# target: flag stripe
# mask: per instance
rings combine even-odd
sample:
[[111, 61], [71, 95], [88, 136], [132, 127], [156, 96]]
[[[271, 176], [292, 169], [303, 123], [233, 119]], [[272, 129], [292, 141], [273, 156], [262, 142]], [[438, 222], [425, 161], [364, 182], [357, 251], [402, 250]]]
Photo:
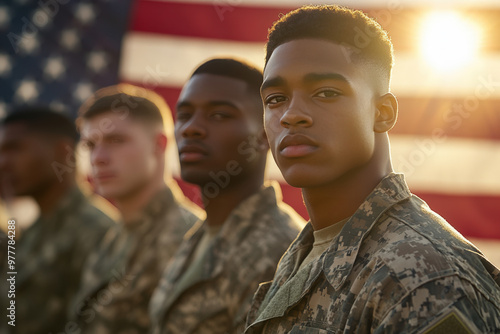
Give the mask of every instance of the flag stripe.
[[[311, 0], [307, 1], [299, 0], [275, 0], [271, 1], [267, 0], [152, 0], [159, 2], [171, 2], [196, 4], [227, 5], [237, 6], [239, 5], [259, 7], [273, 7], [280, 6], [294, 8], [307, 4], [315, 4], [322, 5], [329, 2], [322, 0]], [[371, 9], [369, 8], [381, 7], [381, 3], [389, 7], [400, 6], [409, 7], [436, 6], [436, 0], [415, 0], [395, 1], [353, 0], [338, 0], [334, 3], [338, 5]], [[449, 7], [458, 8], [465, 8], [470, 9], [471, 5], [471, 0], [440, 0], [439, 3], [440, 8], [445, 8]], [[474, 7], [484, 7], [491, 8], [500, 7], [500, 3], [496, 0], [474, 0]]]
[[[417, 191], [415, 194], [426, 201], [429, 206], [447, 220], [462, 234], [466, 236], [471, 237], [492, 240], [488, 244], [489, 248], [496, 248], [498, 251], [498, 240], [493, 245], [492, 241], [500, 238], [500, 230], [497, 222], [491, 219], [491, 217], [497, 215], [500, 196], [460, 195], [445, 195], [441, 194]], [[285, 183], [280, 183], [283, 195], [283, 200], [290, 205], [301, 215], [308, 220], [308, 214], [303, 201], [300, 189], [292, 187]], [[183, 181], [177, 177], [176, 179], [184, 193], [198, 204], [201, 205], [199, 192], [199, 188]]]
[[[149, 1], [143, 0], [137, 2], [131, 25], [132, 30], [140, 32], [149, 32], [159, 34], [195, 37], [250, 42], [262, 42], [266, 40], [268, 30], [280, 15], [300, 6], [299, 2], [272, 1], [273, 6], [260, 6], [250, 1], [239, 1], [180, 2], [168, 1]], [[396, 50], [415, 50], [415, 34], [419, 32], [420, 19], [431, 9], [424, 4], [415, 1], [408, 5], [397, 2], [388, 2], [386, 6], [370, 7], [368, 3], [356, 2], [355, 8], [362, 9], [369, 15], [375, 18], [386, 29], [390, 31], [390, 36]], [[484, 29], [485, 34], [493, 35], [496, 31], [500, 30], [500, 7], [497, 3], [496, 8], [488, 7], [461, 8], [456, 6], [449, 7], [455, 11], [466, 13], [468, 18], [476, 22], [480, 22]], [[500, 39], [491, 39], [484, 42], [483, 50], [490, 51], [500, 51]], [[352, 2], [346, 1], [346, 5], [353, 6]]]
[[[123, 55], [120, 70], [122, 78], [138, 82], [155, 80], [157, 84], [167, 86], [183, 86], [193, 69], [207, 58], [221, 56], [233, 56], [242, 58], [263, 68], [264, 62], [264, 43], [258, 42], [241, 42], [184, 37], [168, 35], [159, 35], [147, 33], [128, 33], [124, 40]], [[500, 98], [500, 52], [476, 58], [467, 68], [456, 71], [452, 74], [448, 73], [439, 73], [422, 62], [418, 56], [406, 53], [396, 54], [397, 61], [393, 72], [392, 91], [397, 95], [417, 97], [424, 96], [440, 97], [444, 96], [458, 98], [472, 102], [495, 98]], [[156, 72], [155, 76], [151, 79], [151, 72]]]

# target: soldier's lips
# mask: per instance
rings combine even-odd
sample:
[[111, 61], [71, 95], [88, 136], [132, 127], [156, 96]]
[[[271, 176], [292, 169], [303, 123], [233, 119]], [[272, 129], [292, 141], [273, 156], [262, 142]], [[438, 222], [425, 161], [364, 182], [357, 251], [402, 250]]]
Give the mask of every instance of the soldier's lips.
[[200, 161], [204, 159], [206, 155], [202, 153], [196, 152], [182, 152], [184, 153], [180, 153], [179, 158], [181, 162], [196, 162]]
[[179, 158], [180, 162], [189, 163], [198, 162], [206, 158], [208, 154], [206, 149], [198, 143], [195, 144], [192, 143], [188, 144], [181, 144], [179, 147]]
[[116, 178], [116, 174], [114, 173], [99, 173], [94, 176], [94, 178], [98, 183], [108, 182]]
[[300, 134], [295, 134], [293, 135], [287, 135], [280, 141], [278, 149], [280, 153], [283, 157], [290, 158], [298, 158], [306, 156], [312, 153], [318, 149], [316, 142], [310, 138], [304, 135]]

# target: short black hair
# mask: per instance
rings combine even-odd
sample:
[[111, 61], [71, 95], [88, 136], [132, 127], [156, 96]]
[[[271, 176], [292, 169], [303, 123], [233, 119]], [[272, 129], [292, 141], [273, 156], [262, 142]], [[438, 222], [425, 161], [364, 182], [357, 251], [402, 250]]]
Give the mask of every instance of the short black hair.
[[273, 24], [268, 33], [268, 41], [266, 45], [266, 54], [265, 63], [267, 64], [274, 50], [284, 43], [299, 39], [320, 39], [333, 42], [351, 48], [350, 56], [354, 60], [364, 60], [375, 64], [381, 67], [385, 76], [387, 76], [387, 84], [389, 81], [394, 60], [393, 53], [393, 46], [387, 33], [375, 20], [369, 17], [361, 11], [334, 5], [319, 5], [315, 6], [304, 6], [290, 12], [283, 16]]
[[170, 110], [164, 99], [156, 93], [150, 90], [140, 87], [128, 84], [120, 84], [103, 88], [97, 91], [88, 99], [84, 103], [79, 109], [77, 123], [79, 126], [82, 120], [87, 120], [99, 115], [109, 112], [116, 112], [121, 115], [128, 116], [136, 120], [142, 121], [152, 124], [158, 124], [163, 126], [168, 133], [173, 126], [173, 122]]
[[250, 92], [257, 95], [260, 100], [260, 87], [263, 81], [263, 75], [261, 70], [245, 62], [245, 61], [232, 58], [217, 58], [206, 61], [197, 68], [195, 70], [191, 76], [191, 79], [194, 75], [201, 74], [210, 74], [223, 76], [244, 81], [247, 85]]
[[25, 106], [15, 109], [0, 121], [0, 126], [3, 127], [10, 124], [19, 123], [24, 124], [31, 131], [59, 138], [69, 138], [75, 143], [79, 141], [79, 136], [75, 124], [71, 118], [48, 107], [42, 106]]

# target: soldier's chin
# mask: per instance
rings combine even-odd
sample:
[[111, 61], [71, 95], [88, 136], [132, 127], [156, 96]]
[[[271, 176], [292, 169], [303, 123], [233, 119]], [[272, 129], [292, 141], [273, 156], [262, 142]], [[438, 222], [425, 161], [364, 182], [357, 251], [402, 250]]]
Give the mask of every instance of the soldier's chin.
[[109, 200], [113, 200], [114, 199], [118, 196], [120, 192], [114, 187], [108, 185], [106, 186], [97, 186], [96, 189], [97, 194]]
[[306, 188], [310, 186], [311, 186], [311, 175], [304, 171], [299, 169], [300, 170], [294, 169], [296, 170], [287, 169], [289, 170], [282, 170], [282, 173], [283, 177], [287, 183], [293, 187], [300, 188]]

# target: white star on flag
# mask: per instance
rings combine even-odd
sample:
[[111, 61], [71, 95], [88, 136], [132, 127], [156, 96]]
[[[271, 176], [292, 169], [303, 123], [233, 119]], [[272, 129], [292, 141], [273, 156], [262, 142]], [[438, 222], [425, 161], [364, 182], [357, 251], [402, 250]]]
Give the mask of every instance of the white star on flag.
[[53, 79], [59, 79], [61, 75], [65, 72], [66, 69], [64, 65], [63, 60], [61, 57], [52, 57], [48, 59], [44, 68], [44, 73], [48, 78]]
[[88, 3], [83, 3], [78, 5], [75, 15], [76, 17], [80, 22], [84, 24], [88, 24], [89, 23], [95, 19], [95, 14], [94, 9], [92, 5]]
[[28, 102], [32, 101], [38, 97], [39, 93], [36, 81], [29, 79], [21, 81], [16, 92], [16, 98], [20, 99], [23, 102]]
[[0, 76], [4, 76], [8, 75], [11, 71], [12, 67], [11, 61], [9, 56], [5, 54], [0, 54]]
[[98, 51], [93, 51], [95, 52], [91, 52], [88, 58], [87, 62], [87, 66], [95, 72], [98, 72], [105, 68], [108, 62], [107, 63], [106, 55], [104, 52]]

